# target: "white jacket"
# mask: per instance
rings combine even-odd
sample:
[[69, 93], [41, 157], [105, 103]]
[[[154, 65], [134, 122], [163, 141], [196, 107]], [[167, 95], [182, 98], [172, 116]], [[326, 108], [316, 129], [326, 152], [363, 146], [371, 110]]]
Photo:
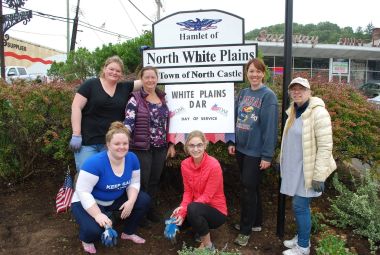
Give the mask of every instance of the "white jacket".
[[[303, 124], [302, 129], [303, 168], [305, 181], [305, 188], [311, 188], [312, 179], [313, 180], [324, 182], [331, 173], [337, 168], [332, 153], [333, 144], [331, 119], [329, 114], [325, 107], [323, 100], [317, 97], [311, 97], [308, 106], [301, 116]], [[280, 157], [282, 157], [283, 149], [281, 143], [281, 152]], [[285, 129], [286, 130], [288, 123], [286, 120]], [[286, 111], [289, 115], [290, 108]]]

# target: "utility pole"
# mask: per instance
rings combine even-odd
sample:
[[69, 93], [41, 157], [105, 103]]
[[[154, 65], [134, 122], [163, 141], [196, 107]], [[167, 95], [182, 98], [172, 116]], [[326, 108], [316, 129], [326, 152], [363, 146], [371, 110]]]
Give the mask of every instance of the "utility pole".
[[156, 21], [160, 20], [160, 10], [163, 6], [162, 5], [161, 0], [155, 0], [157, 7], [156, 17]]
[[76, 38], [77, 32], [78, 22], [78, 18], [79, 10], [80, 0], [78, 0], [77, 5], [76, 12], [73, 25], [72, 35], [71, 40], [71, 44], [70, 51], [74, 51], [75, 49]]
[[69, 0], [66, 0], [67, 6], [67, 33], [66, 37], [67, 41], [67, 54], [69, 53], [70, 49], [70, 21], [69, 23], [70, 17], [69, 2]]

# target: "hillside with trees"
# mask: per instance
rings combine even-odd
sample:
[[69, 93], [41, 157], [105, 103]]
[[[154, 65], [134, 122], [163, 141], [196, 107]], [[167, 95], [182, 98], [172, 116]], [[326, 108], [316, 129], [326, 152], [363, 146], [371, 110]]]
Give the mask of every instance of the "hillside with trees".
[[[316, 24], [310, 24], [302, 25], [304, 24], [293, 23], [293, 34], [295, 35], [318, 36], [319, 43], [328, 44], [336, 44], [339, 40], [339, 38], [354, 38], [363, 40], [365, 42], [370, 42], [371, 38], [372, 30], [374, 27], [372, 23], [370, 23], [364, 28], [359, 26], [354, 32], [353, 27], [347, 27], [341, 28], [337, 25], [327, 21]], [[283, 24], [278, 24], [267, 27], [258, 28], [246, 33], [244, 38], [247, 40], [255, 40], [258, 36], [260, 31], [265, 30], [269, 34], [285, 34], [285, 23], [281, 23]]]

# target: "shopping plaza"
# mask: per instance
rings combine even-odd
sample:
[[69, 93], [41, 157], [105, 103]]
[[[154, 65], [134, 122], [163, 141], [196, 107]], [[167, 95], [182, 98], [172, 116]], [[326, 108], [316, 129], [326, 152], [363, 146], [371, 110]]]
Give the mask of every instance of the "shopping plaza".
[[[318, 76], [333, 81], [348, 83], [357, 86], [367, 82], [380, 82], [380, 28], [373, 29], [372, 42], [366, 43], [350, 38], [342, 38], [335, 44], [319, 44], [317, 37], [297, 35], [293, 36], [292, 53], [293, 59], [292, 63], [294, 72], [300, 72], [307, 73], [310, 78]], [[257, 42], [259, 49], [263, 54], [265, 63], [270, 69], [273, 76], [283, 73], [284, 57], [284, 44], [283, 35], [266, 34], [263, 30], [255, 41], [245, 41], [248, 43]]]

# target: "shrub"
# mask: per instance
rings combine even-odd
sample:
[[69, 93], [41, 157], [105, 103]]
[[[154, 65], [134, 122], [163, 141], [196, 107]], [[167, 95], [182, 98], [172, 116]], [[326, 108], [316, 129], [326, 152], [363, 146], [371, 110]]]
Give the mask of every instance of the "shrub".
[[182, 248], [183, 249], [176, 252], [180, 255], [209, 255], [213, 254], [226, 255], [238, 255], [241, 253], [237, 252], [219, 251], [218, 250], [212, 251], [204, 249], [188, 247], [184, 243]]
[[74, 93], [73, 86], [61, 84], [52, 84], [40, 86], [30, 85], [14, 85], [12, 86], [1, 84], [0, 90], [0, 177], [7, 181], [14, 181], [24, 178], [35, 172], [36, 161], [40, 164], [38, 169], [43, 169], [43, 163], [48, 163], [47, 159], [55, 159], [56, 164], [66, 165], [72, 158], [72, 154], [68, 150], [68, 141], [71, 134], [70, 114], [71, 110], [71, 103]]
[[313, 234], [317, 234], [319, 232], [324, 230], [325, 226], [322, 222], [326, 220], [325, 219], [324, 215], [320, 212], [316, 212], [313, 210], [312, 209], [311, 218], [311, 231]]
[[375, 180], [373, 176], [367, 173], [359, 183], [353, 182], [356, 189], [355, 191], [349, 190], [344, 184], [339, 181], [337, 173], [333, 176], [333, 184], [335, 188], [339, 193], [335, 198], [331, 199], [331, 211], [333, 214], [335, 219], [329, 221], [336, 226], [345, 228], [349, 227], [353, 228], [353, 232], [367, 238], [370, 244], [370, 250], [375, 251], [379, 248], [380, 236], [380, 210], [379, 187], [379, 183]]
[[345, 247], [346, 242], [344, 240], [337, 236], [331, 233], [327, 233], [323, 235], [321, 239], [320, 239], [316, 248], [316, 254], [319, 255], [332, 255], [330, 254], [339, 255], [351, 255], [355, 254], [351, 252]]

